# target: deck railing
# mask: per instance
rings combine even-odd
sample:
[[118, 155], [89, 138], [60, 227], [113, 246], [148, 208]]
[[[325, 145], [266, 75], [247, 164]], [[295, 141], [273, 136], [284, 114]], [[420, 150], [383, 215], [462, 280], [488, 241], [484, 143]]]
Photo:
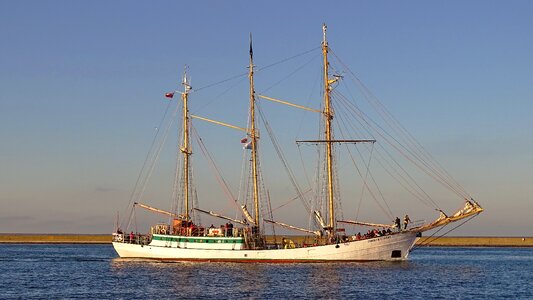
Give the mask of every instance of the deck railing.
[[144, 234], [135, 234], [131, 233], [129, 234], [117, 233], [113, 233], [112, 240], [114, 242], [130, 243], [133, 244], [148, 245], [151, 241], [151, 235], [147, 234], [143, 235]]

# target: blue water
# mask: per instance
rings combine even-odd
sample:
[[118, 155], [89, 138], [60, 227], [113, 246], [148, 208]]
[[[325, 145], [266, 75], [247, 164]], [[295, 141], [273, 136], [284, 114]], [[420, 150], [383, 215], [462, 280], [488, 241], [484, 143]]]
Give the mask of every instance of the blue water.
[[409, 261], [392, 263], [385, 262], [320, 264], [259, 264], [163, 262], [119, 259], [110, 245], [0, 245], [0, 299], [94, 298], [98, 299], [163, 298], [213, 298], [217, 299], [242, 298], [272, 299], [286, 298], [405, 299], [416, 298], [465, 299], [533, 299], [533, 248], [419, 248], [412, 253]]

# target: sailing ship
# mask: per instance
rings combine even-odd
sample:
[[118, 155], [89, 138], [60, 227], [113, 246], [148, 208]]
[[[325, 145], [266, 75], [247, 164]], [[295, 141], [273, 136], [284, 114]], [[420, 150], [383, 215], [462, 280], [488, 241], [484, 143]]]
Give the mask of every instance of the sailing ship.
[[[180, 154], [182, 160], [181, 169], [176, 171], [180, 176], [181, 211], [167, 211], [138, 202], [133, 203], [133, 208], [141, 208], [168, 216], [169, 221], [152, 227], [149, 234], [128, 233], [116, 228], [113, 234], [113, 245], [119, 257], [185, 261], [234, 262], [338, 262], [361, 261], [385, 261], [406, 260], [422, 232], [444, 227], [450, 223], [473, 218], [483, 211], [482, 207], [465, 193], [461, 193], [466, 204], [450, 217], [440, 209], [440, 216], [433, 222], [413, 224], [406, 215], [403, 226], [399, 218], [389, 224], [366, 222], [358, 220], [344, 220], [336, 216], [339, 209], [338, 173], [335, 169], [336, 162], [335, 149], [339, 144], [375, 144], [376, 139], [336, 139], [333, 128], [334, 110], [331, 96], [335, 85], [343, 77], [330, 74], [329, 56], [330, 50], [326, 36], [326, 25], [324, 24], [321, 44], [323, 101], [320, 110], [309, 109], [321, 114], [321, 136], [314, 140], [296, 141], [300, 143], [312, 143], [322, 150], [324, 178], [325, 183], [318, 196], [326, 200], [320, 209], [308, 209], [311, 221], [308, 229], [272, 220], [272, 215], [261, 214], [261, 189], [258, 151], [259, 145], [259, 132], [257, 125], [256, 97], [304, 109], [308, 108], [270, 97], [256, 94], [254, 87], [254, 67], [252, 44], [250, 35], [249, 80], [249, 126], [243, 128], [190, 114], [188, 105], [191, 88], [186, 71], [183, 77], [181, 97], [182, 118]], [[240, 205], [238, 214], [243, 218], [233, 218], [192, 206], [193, 192], [191, 188], [191, 119], [198, 119], [245, 131], [244, 148], [250, 155], [250, 188], [253, 201], [253, 209], [250, 213], [245, 205]], [[265, 228], [266, 224], [302, 231], [307, 234], [309, 243], [296, 243], [289, 239], [273, 240], [267, 238]], [[221, 227], [208, 227], [193, 221], [192, 213], [203, 213], [230, 222]], [[369, 230], [367, 234], [348, 234], [343, 226], [353, 226], [381, 228]], [[174, 93], [168, 93], [166, 97], [173, 97]]]

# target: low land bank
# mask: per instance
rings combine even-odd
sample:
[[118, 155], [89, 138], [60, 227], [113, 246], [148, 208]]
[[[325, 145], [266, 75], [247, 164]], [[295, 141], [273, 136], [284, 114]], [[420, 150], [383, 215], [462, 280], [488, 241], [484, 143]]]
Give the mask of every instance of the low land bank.
[[[422, 237], [416, 244], [426, 246], [462, 247], [533, 247], [533, 237], [444, 237], [436, 239], [429, 237]], [[111, 235], [95, 234], [18, 234], [0, 234], [0, 243], [27, 243], [42, 244], [46, 243], [69, 244], [106, 244], [111, 243]], [[287, 236], [285, 237], [291, 239], [296, 243], [303, 243], [304, 239], [300, 236]], [[267, 240], [273, 241], [273, 237], [267, 237]], [[282, 238], [278, 237], [278, 243]]]
[[436, 239], [429, 237], [422, 237], [417, 243], [417, 245], [437, 246], [450, 247], [472, 247], [476, 246], [481, 247], [533, 247], [533, 237], [444, 237]]
[[104, 244], [111, 243], [111, 235], [95, 234], [78, 234], [80, 235], [74, 234], [0, 234], [0, 243], [31, 243], [42, 244], [46, 243], [71, 244]]

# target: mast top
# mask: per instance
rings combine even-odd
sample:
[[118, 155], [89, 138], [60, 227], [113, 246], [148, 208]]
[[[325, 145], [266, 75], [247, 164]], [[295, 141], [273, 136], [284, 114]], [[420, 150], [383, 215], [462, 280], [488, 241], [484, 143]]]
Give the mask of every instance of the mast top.
[[189, 84], [188, 80], [187, 75], [188, 66], [185, 66], [184, 69], [183, 75], [183, 79], [182, 83], [184, 87], [184, 93], [188, 93], [192, 88]]
[[323, 44], [326, 45], [327, 45], [326, 35], [327, 27], [327, 26], [324, 22], [322, 27], [323, 33]]

